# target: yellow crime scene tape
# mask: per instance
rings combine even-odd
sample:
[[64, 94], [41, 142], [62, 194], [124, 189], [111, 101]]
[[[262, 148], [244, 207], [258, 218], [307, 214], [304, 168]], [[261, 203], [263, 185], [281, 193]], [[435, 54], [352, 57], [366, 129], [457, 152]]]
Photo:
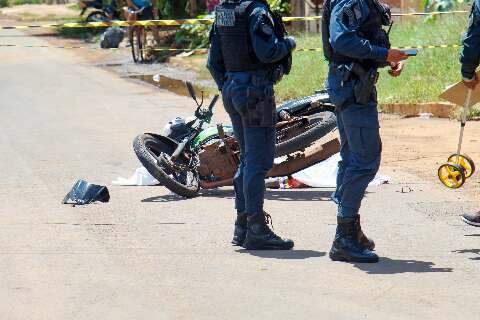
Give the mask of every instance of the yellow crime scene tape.
[[[65, 28], [104, 28], [112, 26], [121, 26], [125, 27], [132, 26], [178, 26], [188, 24], [203, 24], [208, 25], [213, 23], [214, 19], [177, 19], [175, 20], [150, 20], [131, 22], [123, 21], [101, 22], [75, 23], [77, 22], [58, 24], [29, 25], [19, 26], [4, 26], [0, 27], [0, 30], [19, 29], [42, 28], [56, 28], [60, 27]], [[429, 16], [453, 14], [461, 14], [468, 13], [468, 11], [458, 10], [459, 11], [433, 12], [421, 12], [401, 13], [393, 14], [391, 15], [397, 17], [412, 16]], [[321, 20], [322, 16], [313, 16], [309, 17], [283, 17], [283, 21], [287, 22], [304, 21], [316, 21]]]
[[[107, 49], [95, 47], [75, 46], [63, 46], [41, 45], [29, 45], [7, 44], [0, 44], [0, 48], [13, 47], [36, 48], [45, 48], [68, 49], [77, 49], [100, 50], [114, 50], [131, 49], [129, 48], [109, 48]], [[412, 46], [408, 46], [392, 47], [395, 49], [426, 49], [449, 48], [459, 48], [463, 46], [459, 44], [442, 44], [440, 45], [432, 45]], [[147, 51], [153, 51], [176, 52], [188, 52], [207, 53], [209, 49], [208, 48], [186, 49], [160, 48], [148, 48], [142, 50]], [[323, 48], [297, 48], [294, 52], [323, 52]]]

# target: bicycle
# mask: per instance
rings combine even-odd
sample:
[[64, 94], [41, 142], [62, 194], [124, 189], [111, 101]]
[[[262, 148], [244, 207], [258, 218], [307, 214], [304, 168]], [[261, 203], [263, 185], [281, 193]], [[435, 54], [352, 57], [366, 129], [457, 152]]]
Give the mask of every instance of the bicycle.
[[[151, 26], [147, 26], [136, 25], [129, 27], [129, 39], [131, 47], [132, 56], [135, 63], [142, 62], [151, 62], [155, 56], [148, 50], [148, 35], [149, 31], [153, 31]], [[134, 14], [136, 16], [142, 13], [145, 7], [133, 11], [130, 9], [128, 9], [130, 14]]]

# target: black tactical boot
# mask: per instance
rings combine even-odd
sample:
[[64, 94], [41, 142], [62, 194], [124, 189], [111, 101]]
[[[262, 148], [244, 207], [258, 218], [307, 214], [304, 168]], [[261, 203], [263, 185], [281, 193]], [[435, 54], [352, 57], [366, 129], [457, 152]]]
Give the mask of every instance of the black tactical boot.
[[329, 254], [332, 261], [341, 261], [365, 263], [374, 263], [378, 262], [379, 258], [375, 253], [359, 244], [356, 231], [356, 218], [346, 218], [348, 219], [337, 218], [337, 230], [333, 244]]
[[355, 232], [357, 235], [357, 240], [360, 245], [361, 246], [368, 249], [369, 250], [374, 250], [375, 246], [375, 242], [364, 234], [361, 228], [360, 219], [360, 215], [357, 214], [355, 217], [355, 228], [356, 228]]
[[294, 241], [287, 239], [283, 239], [278, 236], [269, 228], [268, 224], [271, 220], [271, 216], [264, 212], [265, 213], [256, 214], [248, 217], [247, 222], [247, 232], [243, 247], [249, 250], [291, 250], [294, 246]]
[[245, 239], [247, 231], [247, 214], [245, 213], [237, 213], [237, 218], [235, 222], [234, 235], [232, 240], [232, 244], [240, 246], [242, 245]]

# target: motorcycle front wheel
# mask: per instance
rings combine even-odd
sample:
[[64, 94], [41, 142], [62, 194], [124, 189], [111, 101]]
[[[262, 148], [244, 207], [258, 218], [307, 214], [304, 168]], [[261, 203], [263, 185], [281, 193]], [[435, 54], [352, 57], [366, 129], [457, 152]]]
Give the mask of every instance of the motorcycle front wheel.
[[142, 164], [152, 176], [156, 178], [160, 183], [171, 191], [181, 196], [188, 198], [197, 197], [200, 187], [198, 172], [189, 168], [188, 164], [189, 160], [182, 156], [173, 164], [169, 159], [174, 152], [176, 147], [173, 143], [168, 143], [150, 134], [141, 134], [134, 139], [133, 146], [135, 153]]

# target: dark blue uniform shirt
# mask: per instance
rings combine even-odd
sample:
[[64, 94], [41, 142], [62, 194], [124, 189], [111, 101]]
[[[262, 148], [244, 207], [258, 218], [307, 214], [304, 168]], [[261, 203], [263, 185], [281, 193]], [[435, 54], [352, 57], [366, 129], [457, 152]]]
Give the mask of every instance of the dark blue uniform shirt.
[[474, 77], [476, 68], [477, 68], [480, 62], [480, 0], [475, 0], [473, 5], [472, 10], [469, 21], [469, 26], [467, 31], [464, 36], [463, 41], [464, 46], [460, 56], [460, 61], [462, 65], [461, 70], [462, 76], [467, 79], [471, 79]]
[[[259, 2], [252, 5], [252, 9], [250, 9], [249, 22], [249, 28], [250, 38], [252, 42], [252, 47], [256, 56], [260, 62], [267, 64], [274, 63], [285, 57], [292, 50], [288, 42], [279, 40], [275, 35], [273, 31], [273, 21], [265, 4]], [[226, 71], [219, 41], [216, 34], [215, 26], [213, 24], [210, 35], [211, 46], [208, 57], [207, 67], [210, 71], [219, 89], [222, 90], [226, 75]]]
[[363, 0], [331, 0], [331, 6], [332, 10], [330, 20], [330, 43], [334, 51], [342, 55], [356, 59], [364, 60], [367, 59], [382, 62], [386, 61], [388, 50], [385, 48], [373, 45], [366, 39], [359, 36], [358, 33], [360, 27], [368, 18], [370, 11], [368, 4]]

